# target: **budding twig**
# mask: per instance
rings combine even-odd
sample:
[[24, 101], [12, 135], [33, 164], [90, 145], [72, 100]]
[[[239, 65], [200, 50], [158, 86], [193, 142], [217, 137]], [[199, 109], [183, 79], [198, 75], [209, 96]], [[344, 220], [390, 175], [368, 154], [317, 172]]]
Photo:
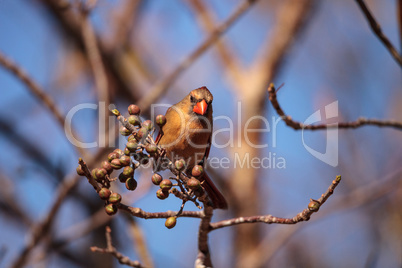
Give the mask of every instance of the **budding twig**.
[[79, 157], [79, 164], [84, 172], [85, 173], [85, 177], [87, 178], [89, 183], [93, 186], [97, 193], [98, 192], [99, 192], [101, 188], [100, 187], [99, 185], [92, 176], [86, 164], [81, 157], [80, 159]]
[[[130, 213], [133, 216], [140, 218], [148, 219], [155, 218], [167, 218], [175, 216], [178, 214], [178, 211], [155, 212], [146, 212], [139, 208], [131, 207], [120, 203], [119, 205], [118, 203], [118, 208], [125, 211]], [[203, 211], [184, 211], [180, 214], [179, 218], [180, 217], [200, 218], [204, 215]]]
[[277, 98], [275, 86], [271, 83], [269, 87], [268, 86], [269, 99], [272, 105], [276, 111], [279, 116], [283, 119], [286, 125], [296, 130], [301, 130], [299, 129], [308, 130], [313, 130], [330, 129], [337, 128], [339, 129], [356, 128], [367, 125], [372, 125], [380, 127], [392, 127], [397, 129], [402, 130], [402, 122], [400, 122], [389, 120], [382, 120], [372, 119], [360, 118], [355, 121], [349, 122], [342, 122], [335, 124], [306, 125], [300, 122], [294, 120], [289, 116], [285, 114], [278, 101]]
[[241, 217], [225, 220], [210, 224], [210, 231], [215, 230], [221, 228], [240, 224], [249, 223], [255, 223], [259, 222], [269, 224], [295, 224], [304, 221], [308, 221], [313, 213], [317, 212], [319, 209], [333, 193], [334, 189], [337, 187], [341, 180], [341, 176], [337, 176], [335, 180], [332, 181], [332, 183], [324, 194], [317, 200], [312, 199], [307, 208], [302, 211], [292, 218], [283, 218], [275, 217], [271, 215], [267, 215], [246, 217]]

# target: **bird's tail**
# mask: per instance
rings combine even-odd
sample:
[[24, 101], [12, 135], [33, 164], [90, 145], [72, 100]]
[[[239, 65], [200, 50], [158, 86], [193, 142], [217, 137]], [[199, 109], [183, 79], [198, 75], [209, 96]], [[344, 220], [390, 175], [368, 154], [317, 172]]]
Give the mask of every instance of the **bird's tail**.
[[206, 172], [205, 172], [203, 176], [204, 181], [203, 181], [202, 185], [208, 194], [213, 204], [213, 208], [222, 209], [227, 209], [228, 207], [227, 203], [224, 197], [211, 180]]

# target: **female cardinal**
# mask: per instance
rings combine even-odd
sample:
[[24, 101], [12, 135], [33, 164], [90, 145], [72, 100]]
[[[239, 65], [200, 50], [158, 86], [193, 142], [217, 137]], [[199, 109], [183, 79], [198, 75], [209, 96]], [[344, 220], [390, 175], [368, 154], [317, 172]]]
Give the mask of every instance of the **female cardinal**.
[[[178, 103], [169, 108], [166, 113], [166, 123], [162, 128], [156, 139], [156, 143], [166, 150], [166, 156], [173, 162], [179, 159], [184, 159], [186, 163], [185, 173], [190, 175], [194, 166], [199, 164], [204, 166], [209, 154], [211, 144], [212, 128], [212, 105], [213, 97], [209, 90], [205, 87], [201, 87], [191, 91], [187, 96]], [[199, 179], [211, 200], [214, 208], [227, 209], [227, 202], [223, 196], [205, 172]]]

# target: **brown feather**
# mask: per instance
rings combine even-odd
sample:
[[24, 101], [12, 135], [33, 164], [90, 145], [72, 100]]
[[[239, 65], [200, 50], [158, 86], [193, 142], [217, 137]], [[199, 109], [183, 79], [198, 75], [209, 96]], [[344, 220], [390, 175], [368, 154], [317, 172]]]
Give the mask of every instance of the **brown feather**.
[[[157, 142], [161, 147], [165, 148], [167, 156], [172, 162], [181, 158], [186, 161], [186, 173], [190, 174], [193, 167], [200, 163], [204, 163], [209, 154], [211, 144], [212, 130], [212, 106], [213, 96], [206, 87], [201, 87], [190, 92], [183, 100], [169, 108], [165, 115], [167, 122], [162, 128], [163, 135], [159, 134], [157, 138]], [[215, 207], [226, 209], [227, 205], [226, 201], [222, 195], [206, 174], [199, 180], [204, 181], [203, 185], [213, 202]], [[199, 115], [193, 111], [194, 105], [203, 100], [205, 100], [208, 106], [205, 115]]]

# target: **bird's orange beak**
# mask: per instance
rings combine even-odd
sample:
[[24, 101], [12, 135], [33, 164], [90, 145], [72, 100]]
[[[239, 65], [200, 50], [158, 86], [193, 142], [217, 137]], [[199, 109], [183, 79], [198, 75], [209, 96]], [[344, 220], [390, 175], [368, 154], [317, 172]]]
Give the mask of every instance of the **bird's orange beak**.
[[194, 106], [193, 111], [198, 114], [200, 115], [204, 115], [206, 113], [208, 106], [205, 100], [203, 98], [203, 100], [199, 102]]

